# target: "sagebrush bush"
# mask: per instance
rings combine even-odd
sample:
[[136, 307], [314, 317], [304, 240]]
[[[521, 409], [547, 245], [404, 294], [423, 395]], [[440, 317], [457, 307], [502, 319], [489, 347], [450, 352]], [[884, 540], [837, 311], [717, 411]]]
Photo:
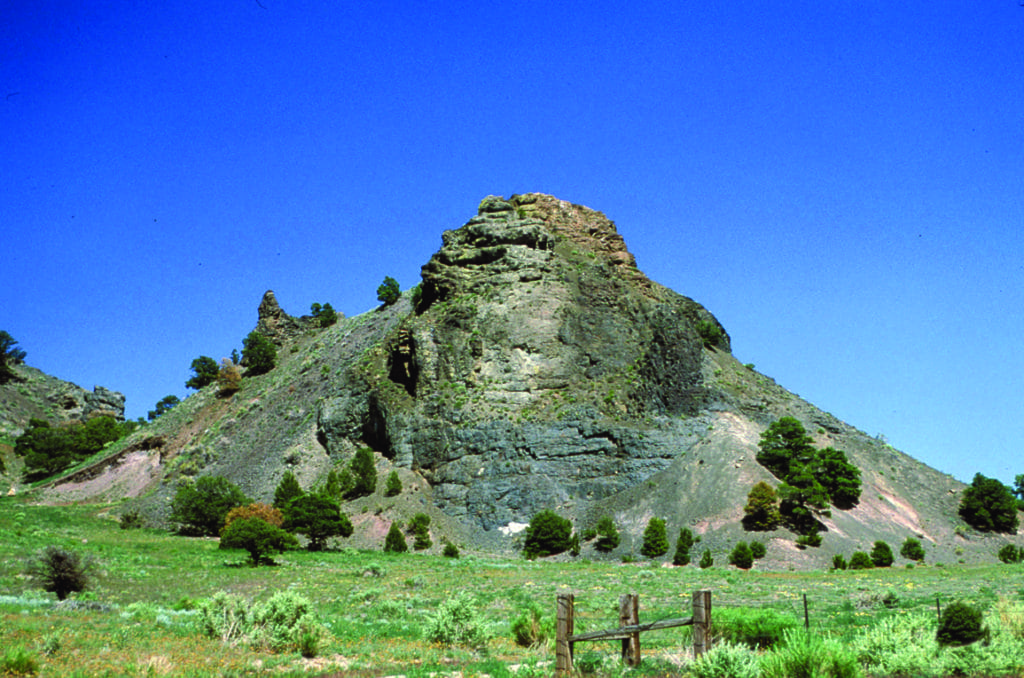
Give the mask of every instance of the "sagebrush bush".
[[912, 676], [924, 678], [935, 675], [942, 670], [937, 661], [938, 646], [934, 636], [935, 621], [933, 615], [921, 614], [913, 614], [903, 616], [884, 618], [864, 629], [852, 640], [852, 648], [863, 665], [873, 674], [884, 676]]
[[701, 657], [689, 665], [689, 675], [695, 678], [760, 678], [760, 663], [757, 653], [745, 645], [732, 643], [728, 641], [721, 641]]
[[770, 647], [781, 641], [786, 631], [798, 628], [801, 622], [794, 617], [780, 613], [768, 608], [740, 608], [723, 608], [715, 611], [713, 619], [714, 627], [713, 636], [737, 644], [742, 644], [753, 649], [762, 649]]
[[511, 625], [512, 635], [517, 645], [524, 647], [534, 647], [543, 645], [554, 636], [554, 621], [544, 616], [538, 605], [532, 604], [518, 616], [514, 620]]
[[249, 617], [250, 603], [240, 596], [229, 594], [223, 591], [218, 591], [212, 598], [200, 602], [198, 607], [199, 615], [197, 623], [201, 632], [208, 637], [221, 640], [224, 644], [233, 645], [247, 637], [251, 631], [251, 621]]
[[445, 600], [427, 620], [424, 630], [424, 636], [430, 642], [446, 646], [463, 646], [475, 649], [485, 647], [490, 634], [488, 627], [476, 608], [476, 601], [466, 592], [461, 592], [454, 597]]
[[230, 645], [244, 642], [254, 647], [277, 651], [296, 649], [307, 657], [315, 656], [324, 631], [315, 618], [310, 601], [297, 593], [286, 591], [275, 593], [267, 602], [254, 604], [240, 596], [219, 591], [210, 599], [200, 604], [198, 624], [202, 633]]
[[784, 641], [761, 658], [761, 678], [860, 678], [864, 675], [856, 654], [846, 645], [836, 640], [808, 632], [803, 629], [792, 629], [784, 632]]

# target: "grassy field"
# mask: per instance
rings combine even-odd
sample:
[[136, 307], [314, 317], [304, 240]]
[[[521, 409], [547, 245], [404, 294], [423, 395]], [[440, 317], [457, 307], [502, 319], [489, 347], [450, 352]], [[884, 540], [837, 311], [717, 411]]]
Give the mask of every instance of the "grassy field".
[[[1002, 600], [1024, 603], [1024, 566], [902, 568], [856, 572], [745, 572], [724, 566], [727, 554], [717, 554], [712, 569], [655, 567], [648, 563], [532, 562], [466, 554], [457, 559], [415, 554], [395, 555], [349, 549], [317, 553], [294, 551], [277, 557], [277, 566], [253, 568], [244, 565], [245, 553], [219, 550], [216, 540], [178, 537], [158, 530], [120, 530], [117, 520], [119, 506], [34, 506], [14, 497], [0, 499], [0, 644], [8, 670], [21, 659], [34, 664], [40, 676], [238, 676], [311, 674], [426, 676], [434, 671], [462, 671], [462, 675], [508, 676], [520, 665], [519, 675], [550, 675], [553, 652], [550, 644], [530, 649], [517, 646], [511, 631], [512, 621], [534, 606], [552, 618], [558, 592], [575, 593], [578, 631], [617, 627], [618, 596], [634, 591], [640, 595], [640, 622], [688, 616], [692, 591], [712, 590], [714, 619], [742, 616], [745, 608], [770, 609], [803, 623], [805, 595], [812, 630], [844, 639], [884, 619], [916, 614], [935, 614], [936, 598], [942, 606], [959, 599], [988, 610]], [[314, 657], [304, 658], [297, 652], [274, 653], [203, 636], [197, 626], [196, 604], [221, 590], [262, 602], [278, 591], [292, 591], [309, 599], [327, 632]], [[92, 589], [61, 605], [26, 574], [26, 563], [50, 545], [72, 549], [93, 560]], [[492, 637], [483, 650], [444, 646], [424, 640], [424, 627], [440, 605], [462, 591], [472, 595]], [[666, 673], [664, 659], [684, 663], [690, 641], [687, 628], [646, 633], [642, 638], [647, 673]], [[577, 658], [616, 656], [618, 642], [577, 645]]]

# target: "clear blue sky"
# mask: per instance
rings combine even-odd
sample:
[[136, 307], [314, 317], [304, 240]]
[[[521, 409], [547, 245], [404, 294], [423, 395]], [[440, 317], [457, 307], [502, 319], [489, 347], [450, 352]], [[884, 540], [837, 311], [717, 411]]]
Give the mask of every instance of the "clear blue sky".
[[1024, 470], [1024, 383], [1024, 9], [1015, 0], [712, 3], [351, 3], [273, 0], [182, 2], [0, 0], [0, 327], [16, 337], [34, 367], [84, 386], [103, 385], [126, 393], [129, 418], [143, 416], [166, 394], [185, 395], [193, 357], [226, 357], [255, 325], [257, 304], [267, 288], [295, 316], [324, 301], [350, 316], [375, 307], [377, 286], [386, 274], [410, 288], [447, 230], [464, 224], [484, 195], [539, 191], [600, 210], [614, 220], [648, 276], [706, 305], [729, 330], [736, 356], [827, 411], [943, 471], [968, 482], [976, 471], [1008, 481]]

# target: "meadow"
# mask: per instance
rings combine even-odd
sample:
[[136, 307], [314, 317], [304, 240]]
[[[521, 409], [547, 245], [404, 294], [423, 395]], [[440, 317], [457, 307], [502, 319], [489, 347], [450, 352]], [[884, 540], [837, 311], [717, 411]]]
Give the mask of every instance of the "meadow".
[[[742, 571], [725, 565], [727, 554], [715, 554], [716, 565], [708, 569], [663, 567], [649, 562], [530, 561], [466, 553], [457, 558], [412, 553], [395, 555], [343, 547], [325, 552], [290, 551], [275, 558], [276, 566], [248, 567], [245, 552], [220, 550], [215, 539], [187, 538], [152, 529], [121, 530], [118, 521], [120, 505], [40, 506], [10, 496], [0, 500], [0, 671], [48, 676], [185, 676], [394, 675], [529, 676], [552, 675], [554, 651], [550, 640], [528, 648], [515, 643], [512, 622], [536, 609], [543, 627], [552, 623], [558, 593], [575, 593], [578, 632], [617, 627], [619, 595], [634, 592], [640, 596], [640, 622], [688, 616], [692, 591], [712, 590], [713, 616], [722, 625], [764, 611], [803, 627], [805, 596], [811, 633], [845, 642], [887, 620], [928, 616], [936, 624], [936, 609], [958, 600], [986, 610], [1024, 610], [1024, 567], [1019, 565], [899, 567], [864, 571], [770, 572]], [[311, 657], [292, 649], [276, 652], [205, 636], [199, 629], [197, 608], [221, 590], [257, 603], [286, 590], [311, 600], [324, 634]], [[76, 551], [92, 561], [90, 589], [60, 603], [25, 572], [28, 563], [49, 545]], [[485, 646], [475, 648], [427, 641], [424, 629], [441, 606], [460, 594], [468, 594], [489, 636]], [[690, 636], [686, 627], [643, 634], [643, 662], [635, 675], [688, 675]], [[577, 666], [603, 674], [624, 672], [615, 667], [618, 641], [577, 644]]]

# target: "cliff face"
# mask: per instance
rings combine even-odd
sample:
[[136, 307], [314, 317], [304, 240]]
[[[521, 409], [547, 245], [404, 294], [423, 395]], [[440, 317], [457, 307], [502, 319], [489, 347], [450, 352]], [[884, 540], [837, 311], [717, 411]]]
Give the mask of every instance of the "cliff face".
[[507, 200], [491, 197], [482, 202], [477, 215], [460, 229], [443, 233], [443, 246], [423, 268], [421, 293], [415, 311], [341, 394], [323, 402], [319, 412], [321, 436], [332, 455], [351, 447], [355, 439], [364, 439], [400, 465], [420, 471], [432, 484], [438, 505], [448, 513], [464, 516], [486, 530], [526, 519], [541, 508], [600, 500], [625, 490], [665, 467], [677, 456], [680, 440], [693, 437], [693, 423], [686, 420], [715, 398], [701, 373], [704, 342], [696, 328], [702, 321], [719, 329], [716, 350], [728, 351], [728, 337], [711, 314], [695, 302], [651, 282], [639, 270], [611, 221], [596, 211], [532, 193]]
[[[644, 277], [611, 221], [598, 212], [545, 195], [529, 194], [504, 199], [489, 196], [463, 227], [443, 233], [441, 248], [422, 269], [422, 284], [395, 303], [322, 329], [308, 319], [287, 316], [269, 292], [260, 306], [257, 328], [279, 343], [278, 364], [269, 374], [245, 379], [241, 390], [227, 399], [208, 386], [130, 438], [106, 462], [48, 490], [55, 499], [115, 498], [111, 490], [137, 497], [146, 514], [159, 521], [179, 478], [208, 473], [226, 475], [256, 500], [269, 501], [285, 470], [292, 470], [306, 489], [323, 483], [328, 471], [342, 469], [361, 446], [375, 450], [380, 477], [395, 470], [407, 489], [397, 499], [378, 494], [345, 506], [356, 526], [354, 545], [378, 548], [389, 523], [428, 511], [438, 532], [471, 546], [501, 550], [515, 547], [514, 530], [542, 509], [552, 508], [573, 519], [580, 530], [593, 526], [601, 515], [611, 515], [623, 531], [622, 553], [636, 552], [649, 517], [666, 518], [671, 535], [686, 526], [702, 537], [702, 546], [720, 555], [738, 541], [759, 538], [770, 545], [766, 566], [822, 567], [836, 554], [868, 549], [876, 538], [897, 545], [909, 535], [923, 540], [934, 560], [989, 559], [998, 546], [976, 537], [969, 543], [954, 533], [961, 485], [821, 411], [732, 357], [728, 335], [708, 309]], [[779, 482], [755, 460], [760, 432], [783, 415], [799, 418], [818, 446], [842, 449], [862, 472], [863, 489], [859, 506], [821, 518], [826, 530], [822, 548], [798, 551], [791, 533], [748, 534], [740, 526], [747, 494], [756, 481]], [[133, 472], [131, 487], [117, 484]]]

